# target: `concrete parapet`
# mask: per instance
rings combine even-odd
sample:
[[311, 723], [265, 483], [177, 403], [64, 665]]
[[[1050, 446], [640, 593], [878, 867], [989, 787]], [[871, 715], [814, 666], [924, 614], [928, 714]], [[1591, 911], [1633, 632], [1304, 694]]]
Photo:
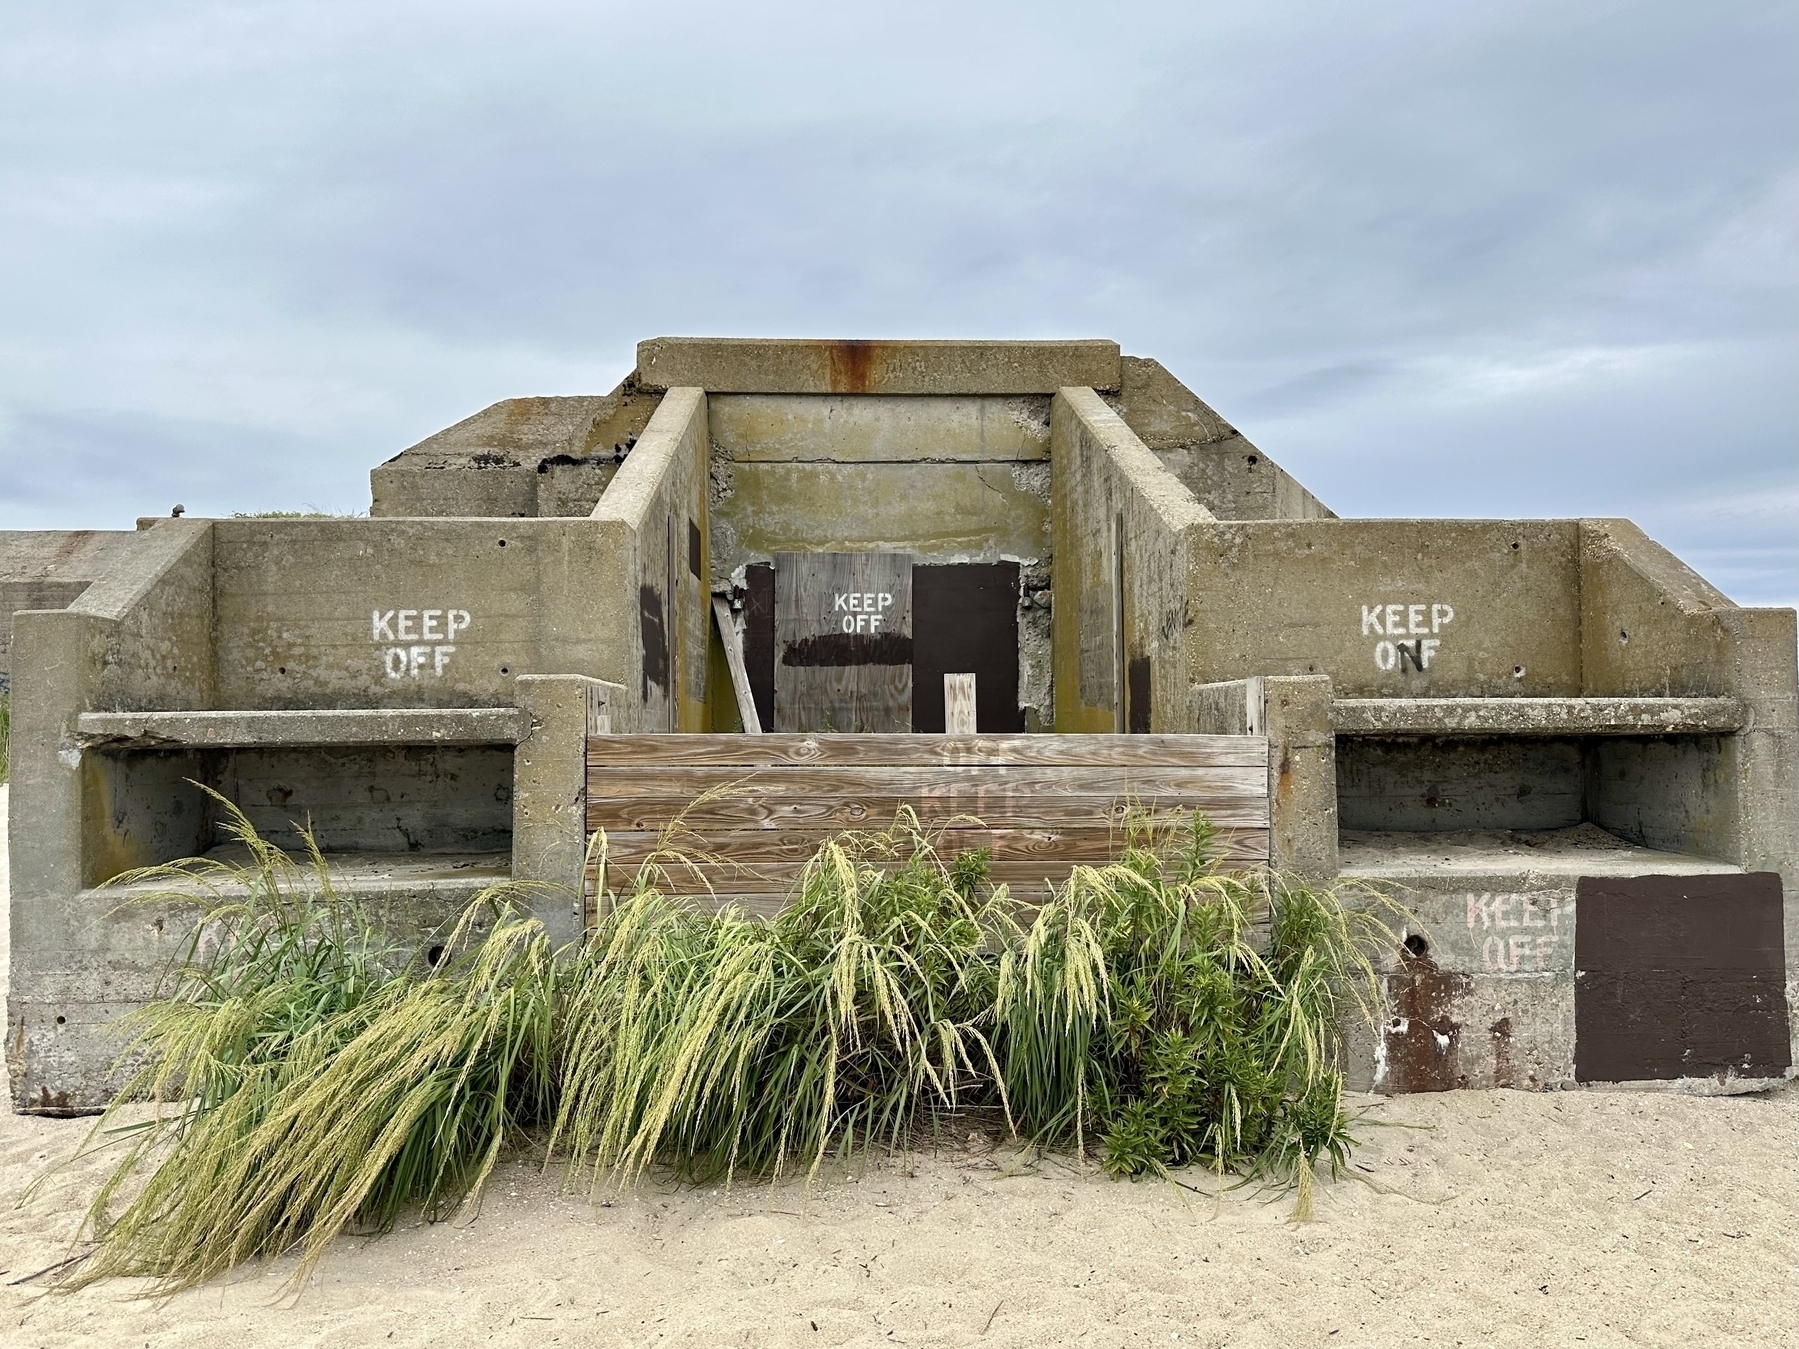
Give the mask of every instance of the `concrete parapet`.
[[1121, 363], [1122, 388], [1109, 402], [1170, 472], [1187, 486], [1215, 517], [1222, 520], [1260, 520], [1336, 518], [1330, 509], [1152, 358], [1124, 356]]
[[638, 343], [638, 373], [645, 389], [697, 386], [713, 393], [947, 395], [1049, 395], [1068, 385], [1116, 391], [1122, 379], [1118, 344], [1102, 340], [1042, 341], [956, 341], [776, 339], [661, 337]]
[[8, 691], [11, 675], [11, 615], [17, 611], [62, 609], [76, 600], [139, 536], [133, 531], [76, 530], [72, 531], [0, 531], [0, 697]]
[[634, 658], [623, 663], [636, 677], [640, 724], [617, 729], [701, 731], [709, 726], [706, 698], [710, 628], [709, 491], [710, 435], [706, 393], [697, 387], [671, 388], [628, 459], [592, 512], [592, 521], [612, 526], [614, 543], [604, 570], [586, 580], [596, 586], [603, 575], [626, 613], [635, 610], [636, 625], [625, 633], [623, 648]]
[[661, 395], [644, 391], [629, 377], [612, 393], [601, 396], [515, 398], [501, 401], [411, 447], [371, 471], [371, 517], [580, 517], [588, 514], [616, 472], [619, 463], [658, 406]]
[[1092, 388], [1061, 389], [1052, 403], [1052, 524], [1056, 565], [1054, 623], [1056, 725], [1057, 731], [1179, 731], [1188, 724], [1188, 582], [1192, 536], [1212, 517]]

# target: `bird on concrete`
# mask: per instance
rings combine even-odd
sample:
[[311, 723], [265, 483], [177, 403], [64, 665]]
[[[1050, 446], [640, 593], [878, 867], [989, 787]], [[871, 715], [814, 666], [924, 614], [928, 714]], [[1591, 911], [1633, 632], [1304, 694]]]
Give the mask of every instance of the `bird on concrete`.
[[179, 503], [174, 505], [171, 511], [171, 518], [180, 518], [185, 513], [185, 506]]

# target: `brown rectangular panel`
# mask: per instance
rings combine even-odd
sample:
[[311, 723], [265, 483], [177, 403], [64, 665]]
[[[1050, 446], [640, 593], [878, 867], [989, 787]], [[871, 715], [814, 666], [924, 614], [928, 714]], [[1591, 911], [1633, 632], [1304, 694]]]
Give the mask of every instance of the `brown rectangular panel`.
[[588, 741], [589, 766], [633, 768], [650, 765], [774, 767], [785, 766], [865, 765], [922, 766], [966, 764], [1169, 768], [1267, 767], [1268, 752], [1265, 738], [1245, 735], [1127, 735], [1121, 734], [941, 736], [933, 735], [823, 735], [774, 733], [752, 738], [736, 734], [617, 734]]
[[977, 730], [992, 733], [1024, 731], [1023, 711], [1018, 705], [1018, 607], [1020, 567], [1015, 563], [914, 566], [914, 696], [912, 730], [942, 733], [946, 728], [942, 676], [951, 673], [976, 674]]
[[745, 568], [744, 627], [744, 653], [747, 672], [761, 727], [765, 733], [774, 728], [774, 685], [775, 675], [774, 570], [771, 563], [757, 563]]
[[1575, 1075], [1581, 1081], [1665, 1080], [1730, 1073], [1750, 1077], [1778, 1077], [1790, 1064], [1781, 882], [1777, 874], [1580, 878], [1576, 892]]
[[779, 731], [896, 732], [912, 729], [912, 555], [896, 553], [781, 553], [775, 559], [775, 689], [774, 728]]

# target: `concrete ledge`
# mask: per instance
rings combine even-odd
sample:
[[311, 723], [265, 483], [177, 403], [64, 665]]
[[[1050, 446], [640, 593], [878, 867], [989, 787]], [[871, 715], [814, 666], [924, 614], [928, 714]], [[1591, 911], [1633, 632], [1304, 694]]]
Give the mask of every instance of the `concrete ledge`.
[[528, 716], [519, 708], [489, 707], [456, 709], [363, 709], [347, 710], [84, 713], [77, 718], [77, 733], [86, 748], [105, 749], [280, 746], [284, 747], [425, 744], [517, 744], [528, 731]]
[[1746, 718], [1744, 706], [1734, 698], [1495, 698], [1375, 699], [1337, 699], [1332, 706], [1333, 722], [1337, 735], [1646, 735], [1731, 733], [1744, 729]]
[[1118, 344], [1105, 340], [1033, 341], [911, 341], [662, 337], [638, 344], [638, 375], [644, 388], [660, 390], [688, 386], [719, 393], [940, 395], [1003, 395], [1052, 394], [1065, 386], [1114, 391], [1122, 386], [1122, 364]]

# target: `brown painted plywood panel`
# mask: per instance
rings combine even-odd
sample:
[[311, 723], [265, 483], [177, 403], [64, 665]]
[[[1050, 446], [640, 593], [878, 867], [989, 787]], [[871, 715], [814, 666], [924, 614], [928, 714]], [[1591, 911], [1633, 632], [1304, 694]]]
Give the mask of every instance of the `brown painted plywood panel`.
[[912, 729], [923, 732], [943, 732], [946, 728], [943, 676], [953, 673], [973, 673], [976, 678], [976, 730], [999, 733], [1024, 731], [1024, 714], [1018, 703], [1019, 648], [1018, 621], [1020, 570], [1018, 563], [988, 563], [914, 567], [914, 697]]
[[912, 729], [912, 556], [904, 553], [780, 553], [775, 558], [775, 729], [779, 731], [896, 732]]
[[1580, 878], [1576, 891], [1575, 1072], [1579, 1081], [1667, 1080], [1727, 1073], [1751, 1077], [1778, 1076], [1790, 1065], [1781, 883], [1774, 872], [1741, 875]]

